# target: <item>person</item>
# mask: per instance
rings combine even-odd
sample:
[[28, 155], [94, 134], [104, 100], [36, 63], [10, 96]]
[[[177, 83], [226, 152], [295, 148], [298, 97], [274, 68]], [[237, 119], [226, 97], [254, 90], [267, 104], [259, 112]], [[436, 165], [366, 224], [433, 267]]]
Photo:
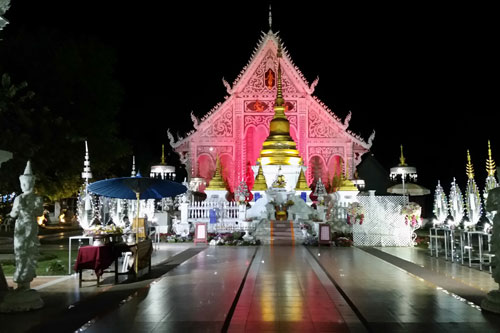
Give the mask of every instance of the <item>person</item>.
[[30, 161], [28, 161], [23, 175], [19, 176], [21, 188], [23, 193], [15, 198], [12, 210], [10, 216], [17, 219], [15, 224], [14, 233], [14, 247], [16, 267], [12, 280], [18, 284], [18, 290], [29, 290], [31, 281], [36, 277], [37, 258], [39, 253], [38, 226], [36, 218], [43, 214], [43, 198], [33, 193], [34, 189], [35, 179], [31, 171], [31, 166]]

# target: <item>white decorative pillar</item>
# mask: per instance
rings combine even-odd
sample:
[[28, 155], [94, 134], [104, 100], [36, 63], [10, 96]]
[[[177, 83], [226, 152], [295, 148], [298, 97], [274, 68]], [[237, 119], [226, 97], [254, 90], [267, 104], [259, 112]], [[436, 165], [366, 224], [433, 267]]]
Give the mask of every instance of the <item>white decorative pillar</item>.
[[188, 223], [188, 207], [189, 203], [187, 202], [182, 202], [180, 205], [181, 219], [181, 223]]

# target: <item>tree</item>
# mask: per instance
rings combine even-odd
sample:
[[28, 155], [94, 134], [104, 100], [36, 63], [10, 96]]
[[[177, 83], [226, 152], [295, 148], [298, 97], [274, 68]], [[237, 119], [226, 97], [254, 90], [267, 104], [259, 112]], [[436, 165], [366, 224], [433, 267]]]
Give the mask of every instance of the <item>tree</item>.
[[[96, 178], [111, 176], [110, 168], [128, 153], [128, 145], [118, 138], [117, 116], [120, 109], [123, 95], [121, 86], [114, 76], [114, 66], [115, 62], [113, 50], [89, 38], [70, 38], [58, 32], [45, 29], [33, 32], [22, 30], [5, 36], [0, 46], [0, 73], [8, 70], [12, 77], [25, 79], [36, 93], [26, 93], [27, 97], [20, 95], [27, 84], [14, 85], [10, 83], [2, 87], [3, 91], [0, 95], [0, 105], [5, 104], [0, 127], [0, 146], [14, 153], [14, 159], [2, 165], [1, 173], [2, 185], [1, 189], [11, 191], [15, 183], [17, 188], [17, 177], [27, 159], [32, 159], [34, 171], [38, 177], [37, 186], [39, 193], [55, 200], [76, 194], [81, 182], [80, 175], [83, 164], [84, 140], [88, 139], [93, 171]], [[123, 163], [123, 172], [128, 169], [130, 163]], [[12, 86], [17, 93], [11, 94]]]

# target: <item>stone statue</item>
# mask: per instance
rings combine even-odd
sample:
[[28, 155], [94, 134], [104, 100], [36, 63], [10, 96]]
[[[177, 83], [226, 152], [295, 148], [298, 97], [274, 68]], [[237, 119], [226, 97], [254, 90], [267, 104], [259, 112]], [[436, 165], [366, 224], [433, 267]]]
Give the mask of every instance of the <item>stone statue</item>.
[[40, 308], [43, 306], [43, 302], [38, 294], [35, 290], [30, 290], [30, 283], [36, 276], [37, 259], [39, 251], [38, 228], [36, 217], [43, 215], [43, 201], [41, 197], [33, 193], [35, 180], [31, 170], [31, 163], [28, 161], [23, 175], [20, 176], [20, 182], [23, 193], [15, 198], [12, 210], [10, 216], [17, 219], [15, 224], [14, 235], [14, 247], [16, 266], [13, 279], [18, 285], [17, 289], [13, 292], [8, 294], [0, 305], [0, 312], [23, 311]]
[[[500, 284], [500, 213], [500, 186], [489, 191], [486, 204], [486, 210], [490, 212], [496, 212], [493, 222], [493, 226], [491, 240], [491, 247], [492, 251], [495, 255], [492, 260], [493, 269], [492, 272], [492, 276], [495, 281]], [[486, 298], [481, 302], [481, 307], [485, 310], [497, 313], [500, 313], [500, 290], [493, 290], [488, 293]]]

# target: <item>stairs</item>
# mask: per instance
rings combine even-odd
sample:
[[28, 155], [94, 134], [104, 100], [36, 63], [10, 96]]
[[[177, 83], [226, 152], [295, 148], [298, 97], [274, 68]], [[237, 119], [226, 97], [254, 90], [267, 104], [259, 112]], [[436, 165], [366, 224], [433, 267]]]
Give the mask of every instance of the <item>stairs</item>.
[[260, 240], [262, 244], [275, 245], [290, 245], [301, 244], [303, 240], [303, 236], [298, 223], [293, 221], [283, 221], [267, 220], [267, 219], [261, 221], [253, 235]]

